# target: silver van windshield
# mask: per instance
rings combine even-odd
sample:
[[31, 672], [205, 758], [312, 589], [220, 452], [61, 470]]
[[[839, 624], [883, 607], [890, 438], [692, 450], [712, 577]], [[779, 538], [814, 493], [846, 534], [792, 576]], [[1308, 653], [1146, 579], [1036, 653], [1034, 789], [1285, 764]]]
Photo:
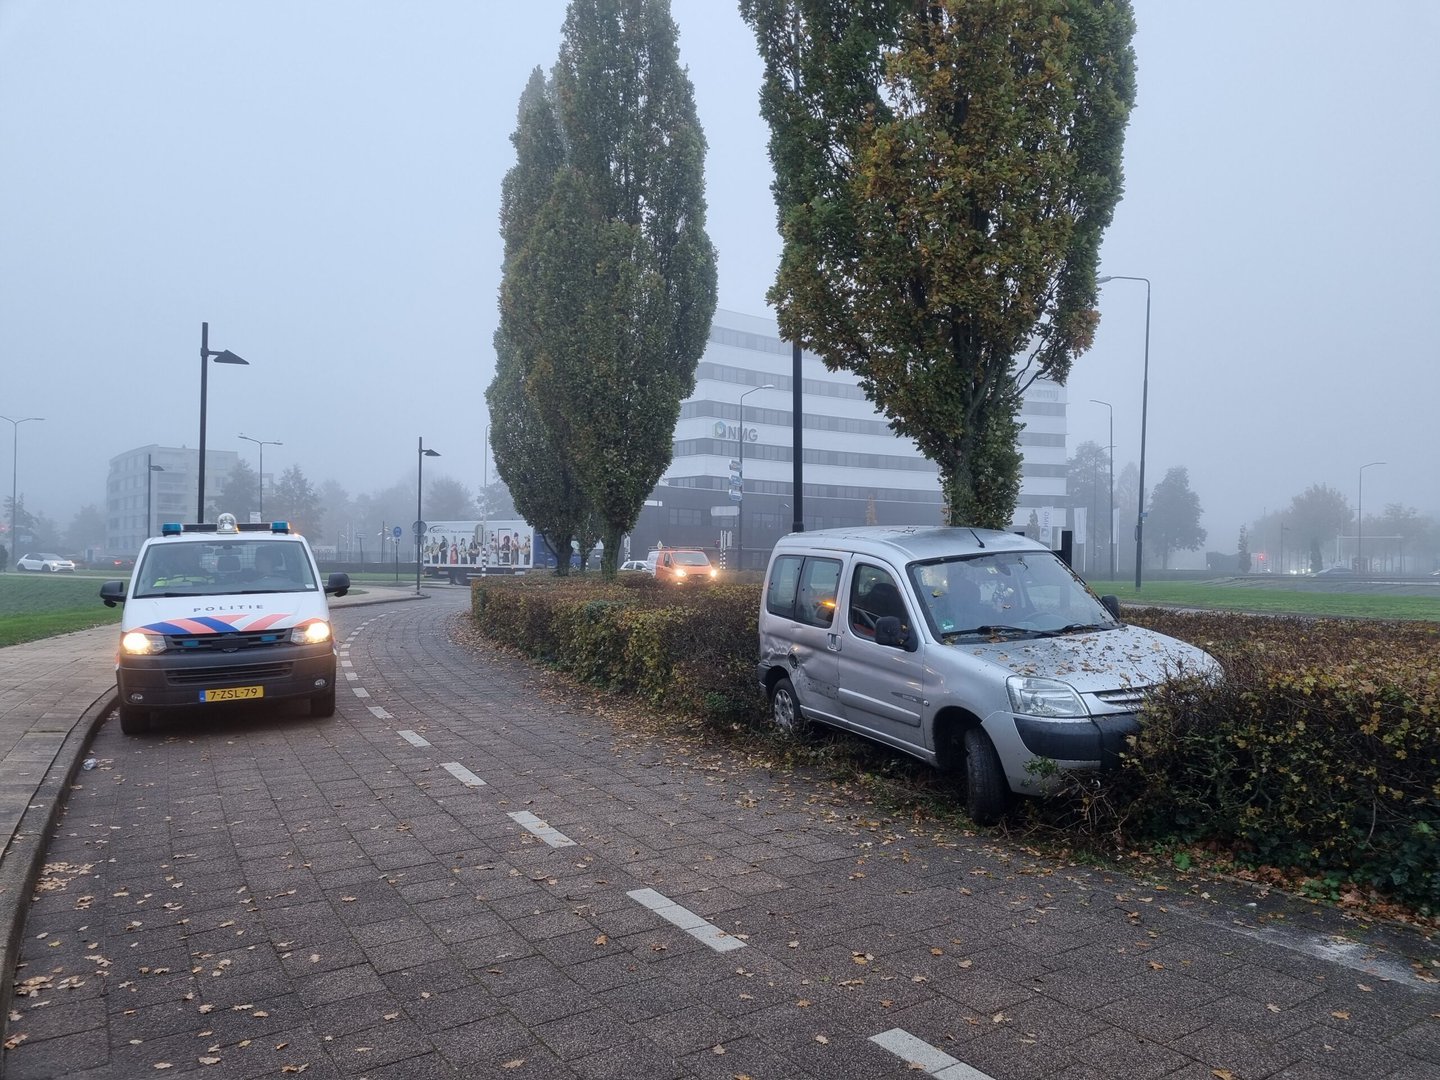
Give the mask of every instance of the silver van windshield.
[[1057, 556], [1047, 551], [1011, 551], [912, 563], [907, 570], [934, 635], [949, 640], [965, 637], [1036, 637], [1114, 629], [1120, 626], [1088, 588]]
[[151, 544], [135, 572], [134, 598], [223, 595], [250, 593], [318, 591], [317, 585], [305, 547], [299, 540], [249, 539], [241, 538], [202, 542], [188, 541]]

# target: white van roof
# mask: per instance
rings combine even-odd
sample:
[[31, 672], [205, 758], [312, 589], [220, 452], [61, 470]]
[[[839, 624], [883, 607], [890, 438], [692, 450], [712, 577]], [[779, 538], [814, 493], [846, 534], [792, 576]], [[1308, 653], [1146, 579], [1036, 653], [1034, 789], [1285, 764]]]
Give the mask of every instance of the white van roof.
[[786, 534], [776, 545], [775, 552], [803, 549], [830, 550], [887, 556], [903, 562], [917, 561], [996, 551], [1046, 551], [1051, 550], [1036, 540], [1008, 531], [958, 527], [922, 526], [858, 526]]

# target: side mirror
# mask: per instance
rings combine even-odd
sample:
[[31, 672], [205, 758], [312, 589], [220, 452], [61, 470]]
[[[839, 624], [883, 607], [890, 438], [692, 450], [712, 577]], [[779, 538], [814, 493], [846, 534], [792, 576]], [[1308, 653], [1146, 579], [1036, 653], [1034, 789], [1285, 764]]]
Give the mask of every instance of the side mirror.
[[907, 651], [913, 651], [913, 642], [905, 633], [900, 619], [895, 616], [882, 616], [876, 620], [875, 629], [875, 642], [882, 646], [901, 648]]
[[324, 591], [328, 595], [333, 595], [338, 597], [346, 595], [350, 588], [350, 580], [347, 572], [332, 572], [329, 577]]
[[1118, 621], [1122, 621], [1120, 603], [1117, 596], [1112, 594], [1108, 594], [1101, 597], [1100, 601], [1103, 607]]
[[119, 580], [110, 580], [103, 583], [100, 589], [99, 595], [107, 607], [113, 607], [124, 602], [126, 589], [126, 582]]

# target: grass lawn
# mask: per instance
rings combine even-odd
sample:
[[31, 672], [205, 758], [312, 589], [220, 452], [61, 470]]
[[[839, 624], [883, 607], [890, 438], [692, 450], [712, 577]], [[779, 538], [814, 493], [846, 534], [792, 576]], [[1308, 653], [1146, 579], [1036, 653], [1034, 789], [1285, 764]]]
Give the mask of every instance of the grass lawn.
[[1144, 583], [1138, 592], [1131, 581], [1090, 581], [1089, 585], [1098, 595], [1115, 594], [1124, 605], [1150, 603], [1210, 610], [1230, 610], [1262, 614], [1282, 614], [1398, 620], [1440, 621], [1440, 597], [1394, 595], [1386, 592], [1296, 590], [1268, 587], [1247, 587], [1242, 584], [1156, 581]]
[[114, 577], [108, 574], [56, 574], [8, 572], [0, 575], [0, 647], [118, 622], [121, 608], [107, 608], [99, 598], [100, 583]]

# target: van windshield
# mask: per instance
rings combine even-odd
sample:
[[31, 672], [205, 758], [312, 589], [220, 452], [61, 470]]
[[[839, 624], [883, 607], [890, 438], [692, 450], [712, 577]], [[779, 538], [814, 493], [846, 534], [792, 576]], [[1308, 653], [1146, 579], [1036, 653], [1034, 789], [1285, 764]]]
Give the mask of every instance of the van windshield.
[[708, 558], [703, 552], [683, 551], [678, 551], [673, 553], [674, 560], [677, 564], [687, 566], [710, 566]]
[[1050, 551], [999, 552], [909, 564], [908, 571], [935, 636], [951, 641], [964, 637], [1039, 637], [1114, 629], [1120, 626], [1078, 576]]
[[134, 598], [224, 595], [254, 593], [316, 591], [318, 587], [304, 544], [297, 540], [227, 538], [204, 542], [185, 540], [150, 545], [134, 575]]

